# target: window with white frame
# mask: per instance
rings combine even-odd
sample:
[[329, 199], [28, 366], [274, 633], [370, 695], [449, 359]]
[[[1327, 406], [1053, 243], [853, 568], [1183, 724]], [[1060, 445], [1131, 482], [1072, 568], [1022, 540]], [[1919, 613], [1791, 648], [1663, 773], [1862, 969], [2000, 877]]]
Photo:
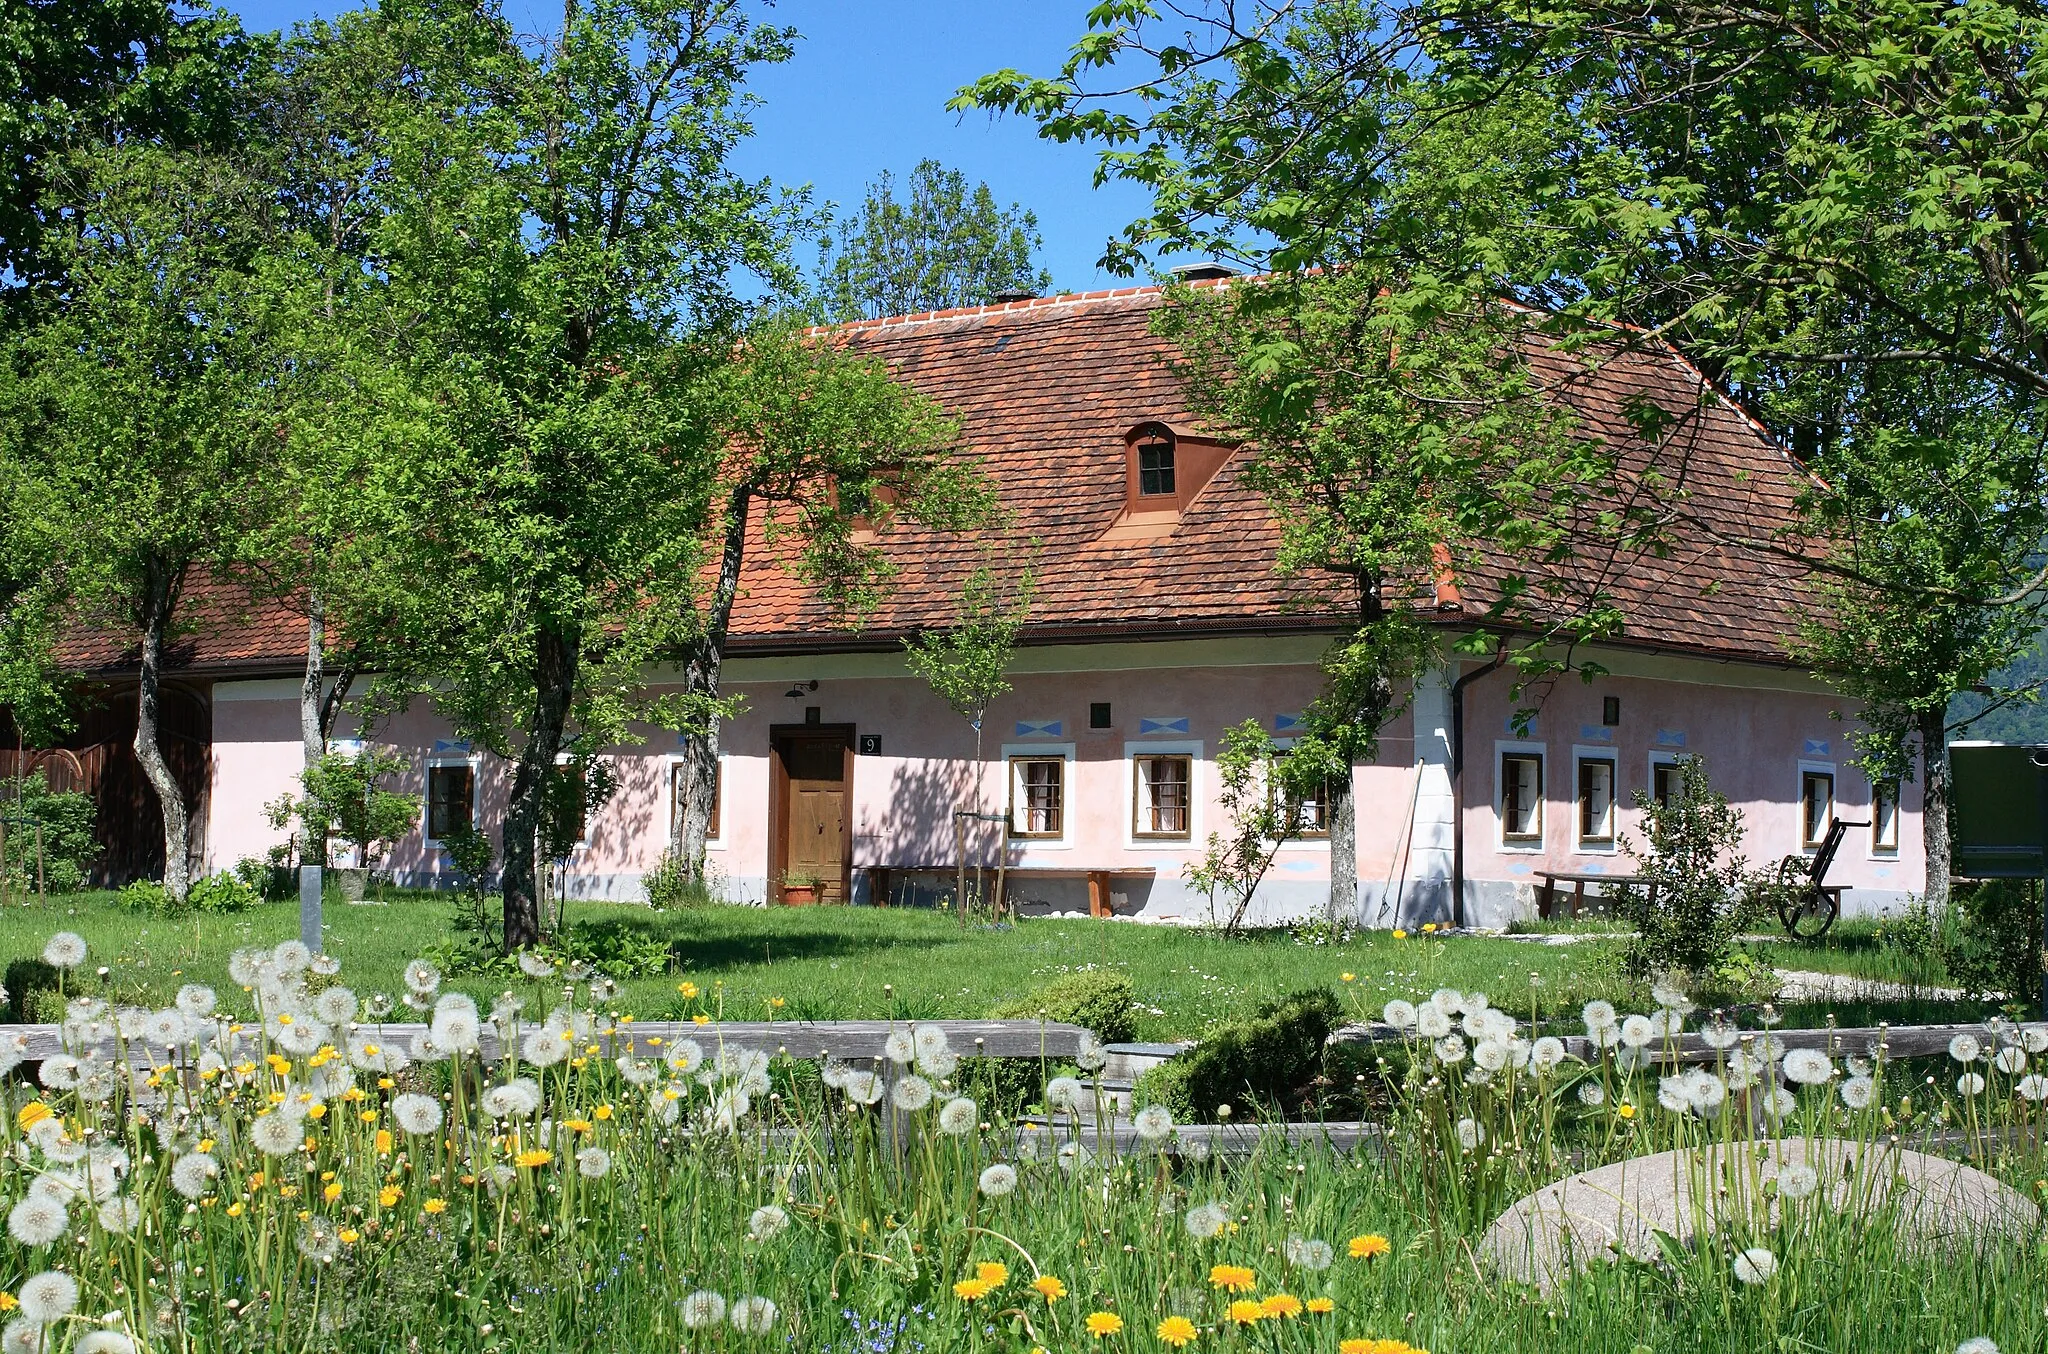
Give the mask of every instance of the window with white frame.
[[1132, 835], [1136, 838], [1186, 840], [1192, 835], [1192, 797], [1194, 757], [1181, 753], [1147, 753], [1134, 756]]
[[1009, 817], [1011, 836], [1019, 838], [1058, 838], [1063, 835], [1065, 823], [1066, 758], [1062, 756], [1020, 755], [1010, 756], [1011, 790]]
[[475, 827], [476, 767], [467, 759], [430, 761], [427, 770], [425, 815], [425, 838], [434, 843], [445, 841], [450, 835]]
[[[671, 809], [670, 822], [670, 840], [679, 840], [682, 834], [684, 809], [687, 802], [689, 778], [689, 764], [685, 759], [671, 761], [670, 780]], [[714, 765], [711, 796], [706, 834], [707, 841], [720, 840], [723, 759]]]
[[1899, 784], [1895, 781], [1880, 781], [1872, 785], [1871, 839], [1872, 851], [1891, 854], [1898, 849]]
[[1803, 848], [1814, 849], [1822, 845], [1835, 818], [1835, 778], [1832, 768], [1802, 766], [1800, 774], [1800, 843]]
[[1616, 811], [1615, 799], [1616, 779], [1616, 760], [1610, 756], [1581, 756], [1577, 759], [1576, 796], [1577, 840], [1582, 847], [1607, 848], [1614, 846]]
[[1507, 750], [1500, 753], [1498, 775], [1498, 808], [1503, 842], [1513, 844], [1540, 844], [1543, 832], [1543, 752], [1531, 750]]
[[[1309, 787], [1293, 787], [1300, 796], [1288, 805], [1280, 802], [1283, 787], [1276, 782], [1268, 785], [1269, 805], [1284, 819], [1291, 809], [1293, 837], [1314, 840], [1326, 839], [1329, 834], [1329, 814], [1330, 788], [1327, 781], [1320, 781]], [[1276, 761], [1284, 761], [1292, 744], [1283, 743]]]
[[1650, 770], [1650, 799], [1657, 805], [1666, 807], [1684, 795], [1684, 773], [1676, 758], [1653, 758]]

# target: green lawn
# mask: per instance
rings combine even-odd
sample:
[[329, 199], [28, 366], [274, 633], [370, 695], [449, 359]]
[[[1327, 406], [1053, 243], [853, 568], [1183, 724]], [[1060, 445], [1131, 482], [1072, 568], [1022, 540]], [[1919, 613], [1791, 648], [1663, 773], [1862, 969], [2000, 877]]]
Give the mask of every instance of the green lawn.
[[[1478, 937], [1396, 939], [1386, 932], [1360, 934], [1338, 944], [1277, 931], [1237, 940], [1182, 928], [1074, 919], [1027, 920], [1013, 927], [962, 926], [949, 914], [906, 909], [706, 907], [662, 914], [623, 904], [571, 903], [572, 926], [623, 926], [664, 941], [676, 958], [669, 975], [628, 981], [616, 1009], [649, 1018], [679, 1013], [679, 983], [693, 981], [732, 1019], [766, 1019], [772, 998], [784, 1000], [775, 1018], [974, 1018], [1078, 969], [1105, 968], [1128, 976], [1140, 998], [1139, 1034], [1148, 1039], [1196, 1037], [1214, 1021], [1246, 1011], [1264, 999], [1314, 985], [1337, 986], [1358, 1014], [1376, 1014], [1386, 998], [1448, 987], [1480, 989], [1525, 1018], [1534, 1000], [1543, 1014], [1569, 1014], [1593, 995], [1629, 1001], [1607, 940], [1549, 946]], [[52, 931], [71, 928], [87, 938], [97, 964], [111, 965], [119, 999], [164, 1005], [180, 983], [197, 980], [227, 989], [226, 958], [238, 946], [274, 943], [297, 935], [297, 903], [274, 904], [236, 915], [154, 919], [124, 911], [106, 894], [88, 894], [0, 911], [0, 961], [37, 954]], [[343, 961], [343, 980], [362, 993], [401, 991], [400, 970], [426, 946], [451, 936], [452, 904], [434, 895], [406, 894], [382, 906], [327, 905], [327, 949]], [[505, 979], [469, 977], [450, 982], [485, 999], [509, 985]], [[1812, 951], [1773, 946], [1775, 962], [1808, 967]]]

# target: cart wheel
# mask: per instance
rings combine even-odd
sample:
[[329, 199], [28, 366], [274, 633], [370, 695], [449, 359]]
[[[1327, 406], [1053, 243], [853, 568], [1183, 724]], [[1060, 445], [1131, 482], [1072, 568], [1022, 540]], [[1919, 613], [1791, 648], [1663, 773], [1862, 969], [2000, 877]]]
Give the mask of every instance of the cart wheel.
[[1817, 939], [1826, 934], [1837, 918], [1839, 905], [1831, 894], [1816, 888], [1790, 898], [1780, 907], [1780, 919], [1787, 933], [1799, 939]]

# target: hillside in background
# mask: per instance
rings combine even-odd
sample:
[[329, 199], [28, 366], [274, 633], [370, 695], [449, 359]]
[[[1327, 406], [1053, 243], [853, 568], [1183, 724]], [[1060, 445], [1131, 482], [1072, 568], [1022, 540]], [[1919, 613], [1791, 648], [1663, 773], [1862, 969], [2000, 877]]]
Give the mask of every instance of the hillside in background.
[[[1949, 709], [1953, 740], [1965, 740], [2048, 744], [2048, 705], [2037, 700], [2012, 702], [1983, 714], [1988, 701], [1981, 696], [1967, 694], [1958, 697]], [[2032, 650], [1992, 679], [1991, 686], [2001, 690], [2024, 686], [2038, 691], [2048, 680], [2048, 633], [2044, 633]], [[1966, 727], [1954, 728], [1964, 718], [1972, 720]]]

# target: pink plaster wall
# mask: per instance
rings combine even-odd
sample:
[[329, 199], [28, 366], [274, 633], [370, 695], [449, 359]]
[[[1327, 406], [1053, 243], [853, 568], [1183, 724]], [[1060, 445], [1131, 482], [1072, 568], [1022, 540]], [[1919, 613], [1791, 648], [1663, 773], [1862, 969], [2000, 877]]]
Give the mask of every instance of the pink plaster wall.
[[[1766, 865], [1800, 851], [1798, 808], [1801, 762], [1834, 768], [1837, 817], [1860, 821], [1870, 819], [1871, 783], [1850, 765], [1852, 719], [1830, 718], [1846, 703], [1830, 695], [1625, 677], [1601, 677], [1589, 685], [1570, 675], [1559, 679], [1544, 699], [1524, 698], [1540, 710], [1532, 732], [1523, 737], [1509, 730], [1508, 679], [1494, 675], [1467, 688], [1465, 730], [1467, 749], [1462, 797], [1467, 878], [1527, 881], [1535, 869], [1630, 871], [1633, 862], [1623, 853], [1580, 848], [1577, 842], [1575, 747], [1605, 747], [1586, 730], [1601, 730], [1602, 696], [1619, 696], [1622, 722], [1610, 731], [1617, 764], [1620, 832], [1635, 835], [1641, 818], [1633, 796], [1649, 790], [1650, 754], [1703, 756], [1714, 785], [1743, 811], [1747, 831], [1742, 850], [1752, 865]], [[1874, 852], [1869, 829], [1850, 828], [1827, 879], [1880, 896], [1919, 890], [1925, 875], [1919, 828], [1920, 786], [1905, 785], [1896, 852]], [[1503, 846], [1497, 815], [1499, 743], [1538, 743], [1546, 752], [1544, 838], [1540, 852]], [[1658, 746], [1660, 731], [1684, 734], [1684, 746]]]

